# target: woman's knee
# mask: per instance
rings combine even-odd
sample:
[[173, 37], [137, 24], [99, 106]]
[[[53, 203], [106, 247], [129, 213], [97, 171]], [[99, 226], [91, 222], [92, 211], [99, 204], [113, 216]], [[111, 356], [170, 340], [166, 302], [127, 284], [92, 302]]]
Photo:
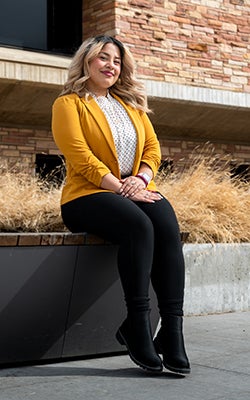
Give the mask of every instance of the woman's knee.
[[148, 236], [152, 241], [154, 234], [154, 230], [153, 225], [151, 220], [143, 211], [138, 208], [136, 211], [128, 215], [127, 216], [125, 223], [125, 229], [130, 235], [135, 236], [145, 237]]

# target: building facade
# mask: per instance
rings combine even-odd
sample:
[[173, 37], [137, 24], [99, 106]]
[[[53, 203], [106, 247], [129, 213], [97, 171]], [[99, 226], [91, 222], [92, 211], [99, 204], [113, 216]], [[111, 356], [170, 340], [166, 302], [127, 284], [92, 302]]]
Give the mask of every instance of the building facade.
[[[42, 29], [37, 22], [27, 33], [28, 20], [24, 20], [13, 39], [7, 25], [0, 22], [0, 154], [2, 163], [20, 164], [33, 172], [42, 154], [47, 161], [60, 153], [53, 142], [50, 129], [51, 105], [59, 93], [66, 78], [71, 55], [83, 39], [93, 35], [104, 34], [115, 36], [129, 46], [135, 58], [138, 78], [144, 82], [149, 100], [149, 105], [153, 111], [150, 117], [160, 140], [163, 159], [171, 160], [174, 165], [180, 165], [196, 146], [202, 146], [207, 142], [213, 144], [216, 153], [223, 155], [229, 153], [237, 164], [241, 164], [245, 169], [250, 163], [250, 0], [157, 0], [153, 1], [137, 0], [83, 0], [72, 2], [64, 9], [58, 0], [39, 0], [40, 10], [37, 21], [44, 15]], [[18, 0], [9, 0], [2, 13], [2, 19], [7, 22], [15, 13], [28, 16], [24, 9], [18, 10]], [[40, 29], [35, 36], [40, 38], [38, 43], [30, 41], [34, 36], [32, 29]], [[36, 8], [30, 12], [33, 21], [36, 17]], [[31, 7], [33, 2], [26, 0], [26, 7]]]

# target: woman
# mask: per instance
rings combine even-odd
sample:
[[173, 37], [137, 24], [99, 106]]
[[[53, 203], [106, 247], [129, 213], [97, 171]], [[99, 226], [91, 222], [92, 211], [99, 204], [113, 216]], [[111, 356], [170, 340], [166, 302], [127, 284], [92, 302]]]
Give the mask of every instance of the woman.
[[[184, 281], [184, 263], [178, 223], [171, 205], [156, 189], [154, 178], [160, 163], [160, 147], [152, 126], [146, 114], [148, 110], [145, 95], [141, 84], [135, 79], [133, 58], [127, 47], [113, 37], [105, 36], [98, 36], [85, 41], [77, 51], [70, 65], [68, 79], [61, 94], [56, 100], [53, 106], [52, 129], [55, 141], [66, 158], [67, 178], [62, 194], [61, 208], [64, 224], [73, 232], [88, 231], [119, 245], [118, 260], [118, 268], [127, 307], [127, 316], [116, 335], [118, 341], [127, 347], [131, 359], [140, 366], [150, 371], [162, 371], [162, 361], [158, 354], [163, 353], [163, 365], [173, 372], [190, 373], [189, 362], [185, 351], [182, 328]], [[150, 322], [149, 290], [150, 278], [157, 297], [162, 326], [153, 344]]]

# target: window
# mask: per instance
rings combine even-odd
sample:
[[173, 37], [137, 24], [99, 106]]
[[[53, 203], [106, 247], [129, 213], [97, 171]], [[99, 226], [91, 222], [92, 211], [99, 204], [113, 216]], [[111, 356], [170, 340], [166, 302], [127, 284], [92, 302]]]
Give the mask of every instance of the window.
[[163, 173], [165, 176], [173, 172], [174, 170], [173, 160], [169, 158], [167, 158], [163, 160], [162, 159], [161, 164], [159, 168], [159, 172]]
[[48, 50], [59, 53], [66, 53], [71, 54], [75, 52], [80, 45], [82, 41], [82, 0], [65, 1], [59, 0], [48, 0]]
[[231, 177], [234, 179], [238, 179], [244, 182], [250, 182], [250, 164], [240, 164], [238, 165], [232, 165], [231, 170]]
[[82, 0], [69, 1], [65, 2], [61, 0], [9, 0], [7, 1], [1, 1], [0, 26], [0, 45], [7, 45], [15, 47], [66, 54], [70, 54], [74, 53], [81, 43], [82, 39]]
[[40, 154], [36, 154], [36, 162], [35, 160], [36, 168], [36, 173], [39, 178], [45, 182], [54, 185], [60, 185], [63, 181], [65, 177], [65, 167], [64, 158], [63, 156], [55, 155]]

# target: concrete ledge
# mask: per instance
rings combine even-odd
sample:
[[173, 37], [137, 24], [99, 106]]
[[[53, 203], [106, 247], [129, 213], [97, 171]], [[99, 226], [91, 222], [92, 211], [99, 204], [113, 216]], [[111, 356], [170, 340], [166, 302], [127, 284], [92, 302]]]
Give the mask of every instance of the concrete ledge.
[[58, 85], [63, 85], [67, 78], [67, 70], [71, 60], [69, 57], [57, 56], [44, 53], [28, 51], [19, 49], [0, 47], [0, 59], [1, 63], [0, 70], [0, 78], [3, 79], [15, 80], [20, 81], [35, 82]]
[[148, 96], [161, 98], [165, 98], [174, 100], [191, 102], [195, 102], [203, 104], [208, 104], [219, 105], [225, 107], [250, 108], [250, 93], [234, 92], [230, 90], [225, 90], [210, 88], [184, 85], [173, 83], [162, 82], [160, 81], [147, 80], [144, 82], [147, 92]]
[[[67, 78], [68, 68], [72, 58], [68, 57], [18, 49], [0, 46], [0, 60], [2, 65], [0, 68], [0, 78], [4, 79], [17, 80], [63, 85]], [[171, 83], [148, 79], [143, 80], [148, 96], [162, 98], [203, 103], [210, 103], [229, 107], [250, 108], [250, 93], [244, 93], [227, 90], [221, 90], [210, 88], [184, 85], [175, 83]]]
[[184, 253], [186, 265], [186, 276], [185, 305], [184, 310], [186, 315], [197, 315], [237, 311], [245, 311], [250, 310], [250, 243], [244, 243], [240, 244], [184, 244]]

